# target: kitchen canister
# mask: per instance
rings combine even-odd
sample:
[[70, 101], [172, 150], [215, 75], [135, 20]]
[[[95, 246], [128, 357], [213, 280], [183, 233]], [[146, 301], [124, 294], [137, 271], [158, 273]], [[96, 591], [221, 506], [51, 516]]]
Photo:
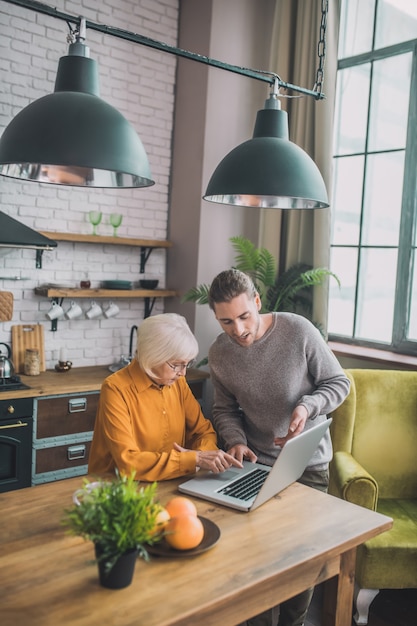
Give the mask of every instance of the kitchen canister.
[[26, 349], [25, 353], [24, 368], [24, 374], [31, 376], [35, 376], [40, 374], [40, 354], [38, 349]]

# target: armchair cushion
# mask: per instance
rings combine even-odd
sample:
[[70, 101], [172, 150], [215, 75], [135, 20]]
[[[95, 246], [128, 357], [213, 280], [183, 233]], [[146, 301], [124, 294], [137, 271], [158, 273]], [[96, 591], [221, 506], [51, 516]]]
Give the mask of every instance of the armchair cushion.
[[356, 580], [361, 588], [383, 589], [390, 588], [415, 588], [417, 584], [417, 500], [388, 500], [379, 500], [378, 511], [383, 514], [393, 518], [394, 522], [393, 526], [390, 530], [367, 541], [357, 549]]

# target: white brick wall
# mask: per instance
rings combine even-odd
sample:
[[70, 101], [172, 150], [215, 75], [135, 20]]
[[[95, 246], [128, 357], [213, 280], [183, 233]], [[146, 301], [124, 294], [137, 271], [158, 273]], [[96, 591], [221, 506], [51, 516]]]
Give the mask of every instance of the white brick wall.
[[[155, 186], [141, 190], [88, 190], [25, 182], [0, 177], [0, 210], [36, 230], [82, 233], [93, 232], [87, 216], [89, 210], [100, 209], [104, 219], [98, 228], [98, 234], [109, 235], [113, 232], [107, 218], [112, 211], [124, 214], [119, 236], [156, 239], [166, 239], [168, 212], [168, 188], [170, 171], [176, 58], [172, 55], [87, 29], [87, 42], [91, 57], [99, 63], [100, 96], [120, 111], [133, 125], [141, 138], [148, 155]], [[116, 300], [121, 312], [116, 318], [88, 320], [85, 316], [75, 321], [59, 321], [57, 332], [51, 332], [51, 323], [44, 317], [51, 301], [34, 295], [34, 287], [45, 282], [77, 286], [87, 270], [93, 287], [97, 287], [102, 279], [126, 279], [136, 282], [139, 278], [140, 248], [59, 242], [55, 252], [43, 252], [43, 269], [36, 269], [34, 250], [0, 251], [0, 290], [12, 291], [14, 295], [13, 321], [0, 323], [0, 341], [11, 344], [11, 325], [26, 323], [44, 323], [47, 369], [54, 368], [61, 346], [75, 367], [99, 364], [110, 364], [128, 352], [129, 328], [143, 320], [144, 300]], [[58, 59], [67, 53], [67, 26], [64, 21], [0, 2], [0, 133], [18, 111], [34, 100], [53, 91]], [[130, 31], [173, 45], [177, 43], [178, 10], [179, 0], [55, 0], [53, 6], [66, 13]], [[145, 276], [157, 276], [164, 288], [166, 252], [155, 248], [149, 257]], [[154, 313], [163, 311], [164, 301], [160, 299], [155, 302]], [[78, 303], [87, 311], [91, 301], [79, 299]], [[65, 310], [71, 305], [67, 298], [63, 304]], [[99, 302], [106, 308], [108, 300]]]

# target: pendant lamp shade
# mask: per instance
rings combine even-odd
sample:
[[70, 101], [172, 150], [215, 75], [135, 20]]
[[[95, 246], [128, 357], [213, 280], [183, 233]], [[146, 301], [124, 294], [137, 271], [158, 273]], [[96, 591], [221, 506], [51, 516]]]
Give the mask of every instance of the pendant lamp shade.
[[88, 48], [78, 41], [69, 45], [69, 55], [60, 59], [54, 93], [40, 98], [23, 109], [9, 124], [0, 138], [0, 173], [10, 177], [46, 183], [76, 186], [119, 188], [124, 187], [147, 187], [153, 185], [147, 156], [142, 143], [132, 125], [115, 109], [99, 97], [98, 63], [88, 57]]
[[265, 109], [258, 110], [253, 138], [239, 145], [224, 157], [215, 170], [208, 184], [204, 199], [213, 202], [242, 206], [285, 209], [324, 208], [329, 206], [326, 188], [319, 169], [309, 155], [289, 139], [287, 113], [281, 110], [279, 101], [272, 95], [265, 103]]

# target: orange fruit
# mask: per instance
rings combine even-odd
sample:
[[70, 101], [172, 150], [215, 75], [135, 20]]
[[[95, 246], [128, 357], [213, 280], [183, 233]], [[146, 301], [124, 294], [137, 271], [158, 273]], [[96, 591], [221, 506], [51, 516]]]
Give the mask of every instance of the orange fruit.
[[169, 514], [171, 518], [176, 517], [180, 515], [193, 515], [195, 518], [197, 515], [197, 510], [195, 504], [189, 499], [185, 497], [181, 496], [175, 496], [165, 505], [165, 509]]
[[164, 529], [166, 542], [172, 547], [178, 550], [187, 550], [197, 547], [201, 542], [204, 536], [204, 528], [200, 519], [194, 515], [190, 514], [186, 514], [171, 518], [166, 524]]

